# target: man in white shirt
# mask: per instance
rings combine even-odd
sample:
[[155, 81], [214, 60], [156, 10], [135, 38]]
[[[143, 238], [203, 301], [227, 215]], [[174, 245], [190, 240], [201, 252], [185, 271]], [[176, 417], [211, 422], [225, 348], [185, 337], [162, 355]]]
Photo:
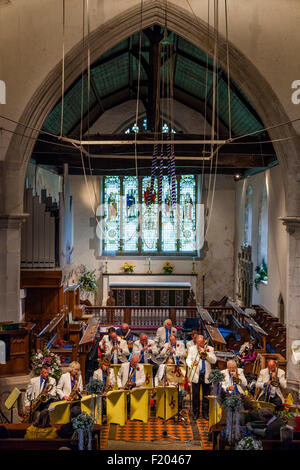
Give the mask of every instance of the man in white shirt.
[[[204, 419], [208, 419], [209, 415], [209, 401], [206, 397], [210, 391], [210, 385], [208, 379], [208, 377], [211, 371], [211, 365], [216, 363], [217, 359], [214, 353], [214, 348], [211, 346], [205, 346], [205, 341], [202, 335], [199, 335], [196, 340], [196, 346], [192, 346], [189, 350], [188, 356], [186, 362], [189, 369], [188, 378], [192, 385], [192, 404], [194, 416], [193, 417], [194, 420], [198, 419], [200, 414], [200, 386], [202, 383], [202, 411]], [[201, 355], [206, 358], [202, 359], [201, 360]]]
[[127, 343], [124, 339], [119, 338], [115, 332], [114, 331], [111, 335], [111, 339], [107, 344], [107, 346], [105, 351], [105, 355], [112, 365], [113, 364], [120, 364], [128, 361], [129, 352]]
[[247, 381], [244, 375], [243, 368], [237, 368], [237, 363], [233, 360], [229, 360], [227, 363], [227, 369], [220, 371], [224, 376], [224, 380], [222, 383], [222, 387], [224, 391], [228, 394], [244, 394], [244, 389], [247, 385]]
[[156, 334], [155, 341], [159, 349], [161, 349], [164, 345], [166, 343], [169, 341], [169, 336], [172, 334], [176, 336], [177, 334], [177, 329], [172, 326], [172, 322], [170, 318], [164, 321], [164, 326], [158, 328]]
[[[48, 367], [42, 367], [41, 369], [40, 376], [32, 378], [29, 383], [26, 390], [24, 398], [24, 402], [25, 410], [28, 411], [30, 410], [30, 403], [37, 398], [40, 393], [48, 387], [49, 389], [49, 399], [56, 397], [56, 383], [55, 379], [49, 376], [49, 371]], [[39, 408], [40, 411], [43, 408]], [[49, 404], [44, 404], [47, 405]]]
[[282, 389], [286, 389], [287, 385], [284, 370], [277, 368], [275, 360], [269, 360], [267, 363], [267, 368], [261, 370], [256, 384], [256, 388], [260, 391], [258, 396], [258, 400], [267, 401], [274, 404], [278, 409], [284, 402], [284, 397], [282, 393]]
[[145, 333], [141, 333], [138, 340], [133, 343], [133, 354], [135, 354], [139, 356], [139, 363], [144, 364], [144, 363], [149, 364], [154, 364], [152, 357], [156, 356], [158, 353], [157, 348], [154, 341], [153, 340], [149, 340], [147, 335]]
[[195, 346], [196, 344], [196, 339], [199, 334], [197, 330], [193, 330], [191, 334], [192, 338], [190, 341], [186, 343], [187, 352], [188, 350], [189, 352], [190, 347]]
[[176, 364], [180, 363], [178, 362], [185, 363], [185, 359], [186, 351], [183, 343], [178, 341], [175, 335], [170, 335], [169, 338], [169, 342], [165, 344], [160, 354], [161, 357], [165, 356], [166, 357], [174, 357], [175, 362]]
[[[117, 382], [118, 388], [122, 390], [126, 387], [126, 388], [131, 389], [136, 387], [140, 387], [144, 384], [145, 380], [144, 366], [142, 364], [138, 364], [139, 359], [137, 355], [133, 354], [129, 362], [122, 364], [118, 372], [117, 378]], [[125, 386], [128, 381], [127, 387]]]

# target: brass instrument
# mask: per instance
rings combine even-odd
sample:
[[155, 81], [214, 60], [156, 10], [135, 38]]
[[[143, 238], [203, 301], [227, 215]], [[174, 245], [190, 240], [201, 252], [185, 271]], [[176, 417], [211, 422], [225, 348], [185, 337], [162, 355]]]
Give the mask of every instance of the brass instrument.
[[78, 386], [79, 376], [77, 376], [75, 382], [74, 386], [72, 388], [71, 392], [69, 396], [69, 401], [75, 401], [82, 398], [81, 395], [78, 390]]
[[271, 381], [271, 386], [275, 387], [279, 387], [280, 385], [278, 381], [278, 367], [276, 363], [276, 367], [275, 378], [274, 377]]
[[232, 380], [232, 382], [236, 385], [241, 385], [241, 379], [237, 377], [233, 377]]
[[[193, 364], [190, 370], [189, 375], [189, 380], [191, 383], [194, 376], [199, 362], [198, 361], [199, 357], [202, 360], [206, 360], [207, 358], [207, 351], [201, 352], [198, 351]], [[209, 341], [209, 339], [208, 337], [205, 341], [204, 346], [204, 348], [205, 350], [207, 346]]]
[[204, 346], [205, 351], [201, 352], [200, 355], [200, 359], [203, 360], [207, 360], [208, 354], [206, 350], [206, 349], [208, 345], [209, 339], [208, 337], [205, 341]]
[[46, 387], [44, 387], [40, 394], [32, 401], [31, 405], [30, 410], [26, 411], [25, 412], [22, 419], [22, 423], [29, 423], [32, 417], [42, 403], [46, 403], [49, 399], [49, 393], [52, 389], [53, 388], [53, 384], [49, 383]]
[[129, 390], [129, 385], [131, 382], [134, 375], [136, 371], [136, 367], [135, 367], [129, 376], [124, 387], [124, 390]]
[[106, 381], [106, 385], [103, 393], [106, 393], [113, 390], [113, 385], [107, 382], [108, 377], [109, 373], [109, 369], [108, 372], [106, 374], [107, 376]]

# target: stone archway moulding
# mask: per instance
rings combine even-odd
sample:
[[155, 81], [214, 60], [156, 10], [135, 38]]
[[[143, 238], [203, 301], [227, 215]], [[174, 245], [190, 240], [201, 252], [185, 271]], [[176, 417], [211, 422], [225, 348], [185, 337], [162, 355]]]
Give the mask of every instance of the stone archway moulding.
[[[156, 24], [164, 26], [166, 2], [158, 0], [151, 0], [144, 3], [141, 22], [141, 9], [138, 5], [116, 16], [111, 20], [91, 32], [89, 41], [91, 64], [102, 54], [118, 43], [141, 29]], [[266, 127], [275, 123], [288, 121], [288, 117], [279, 100], [267, 82], [257, 69], [234, 45], [230, 44], [230, 62], [231, 76], [244, 91], [252, 102]], [[8, 212], [21, 212], [23, 204], [23, 191], [27, 166], [36, 140], [13, 135], [7, 151], [5, 162], [4, 184], [5, 190], [3, 211]], [[31, 98], [20, 118], [20, 122], [34, 128], [41, 128], [46, 118], [61, 97], [61, 61], [51, 71]], [[207, 23], [184, 9], [168, 2], [168, 28], [204, 51], [212, 55], [213, 39], [213, 30], [210, 31], [211, 38], [209, 50], [207, 46]], [[282, 169], [288, 204], [287, 215], [297, 215], [296, 209], [298, 197], [288, 182], [289, 178], [296, 175], [298, 166], [298, 154], [294, 140], [279, 142], [274, 145]], [[82, 57], [82, 43], [80, 42], [65, 55], [65, 90], [80, 76]], [[272, 138], [279, 138], [295, 136], [295, 132], [291, 125], [272, 130], [270, 134]], [[223, 37], [219, 35], [219, 51], [220, 63], [226, 67], [226, 43]], [[16, 179], [16, 170], [19, 170], [19, 192], [11, 191], [12, 181]], [[25, 135], [37, 138], [37, 132], [27, 130]], [[24, 127], [17, 125], [16, 132], [20, 134], [24, 134]], [[14, 197], [14, 201], [9, 200]]]

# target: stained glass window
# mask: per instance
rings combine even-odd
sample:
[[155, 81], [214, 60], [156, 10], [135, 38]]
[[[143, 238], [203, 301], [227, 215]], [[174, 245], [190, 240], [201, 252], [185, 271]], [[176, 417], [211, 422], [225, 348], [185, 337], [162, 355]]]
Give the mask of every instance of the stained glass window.
[[177, 204], [173, 206], [171, 202], [171, 195], [169, 177], [164, 174], [162, 182], [162, 203], [160, 208], [158, 204], [158, 182], [156, 178], [152, 198], [148, 198], [151, 182], [150, 176], [138, 178], [134, 176], [104, 176], [104, 225], [103, 246], [104, 252], [151, 253], [196, 253], [196, 212], [198, 216], [196, 209], [196, 180], [194, 175], [184, 175], [176, 178], [176, 192]]
[[[171, 191], [171, 187], [169, 183], [169, 177], [164, 175], [162, 183], [162, 195], [163, 207], [161, 219], [162, 219], [162, 252], [177, 252], [177, 241], [178, 237], [177, 230], [177, 205], [172, 206]], [[177, 197], [177, 190], [176, 192], [176, 199]]]
[[180, 230], [179, 232], [180, 236], [179, 241], [180, 239], [179, 247], [181, 252], [189, 252], [193, 251], [195, 246], [196, 232], [195, 233], [196, 219], [195, 215], [196, 209], [195, 199], [196, 193], [196, 186], [195, 179], [193, 175], [183, 175], [180, 180]]
[[104, 182], [105, 187], [104, 202], [104, 251], [118, 251], [120, 248], [120, 184], [120, 178], [116, 176], [106, 176]]
[[149, 177], [144, 177], [142, 180], [142, 220], [141, 224], [142, 230], [141, 237], [142, 235], [142, 252], [156, 252], [158, 249], [159, 225], [159, 219], [157, 197], [157, 181], [155, 178], [154, 191], [152, 197], [152, 202], [149, 204], [147, 203], [149, 190], [150, 192], [151, 178]]
[[123, 222], [121, 227], [122, 235], [123, 251], [138, 251], [138, 181], [136, 177], [130, 176], [125, 176], [123, 179], [123, 216], [122, 220]]

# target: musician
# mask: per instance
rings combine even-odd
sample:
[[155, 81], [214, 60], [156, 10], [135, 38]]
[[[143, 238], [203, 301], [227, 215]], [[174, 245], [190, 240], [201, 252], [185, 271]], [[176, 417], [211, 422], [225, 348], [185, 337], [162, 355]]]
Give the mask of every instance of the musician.
[[158, 347], [161, 348], [163, 347], [165, 343], [168, 343], [170, 334], [176, 335], [177, 334], [177, 330], [176, 328], [172, 326], [172, 322], [170, 318], [164, 321], [164, 326], [158, 328], [156, 334], [155, 341]]
[[62, 375], [58, 382], [57, 389], [57, 393], [61, 399], [65, 400], [70, 401], [70, 395], [75, 386], [78, 391], [80, 395], [83, 390], [82, 378], [80, 372], [80, 364], [76, 361], [71, 362], [69, 367], [70, 371]]
[[[155, 387], [160, 385], [164, 385], [162, 382], [164, 378], [166, 378], [166, 369], [167, 369], [166, 365], [173, 364], [171, 365], [175, 365], [174, 357], [171, 357], [171, 356], [167, 358], [164, 364], [160, 364], [157, 373], [155, 377], [154, 383]], [[166, 386], [172, 385], [177, 386], [177, 383], [173, 382], [169, 382], [166, 380]]]
[[[257, 389], [261, 390], [258, 396], [258, 400], [267, 401], [274, 404], [278, 409], [284, 402], [284, 398], [281, 389], [286, 389], [287, 385], [286, 383], [285, 372], [284, 370], [277, 368], [275, 360], [270, 359], [267, 363], [267, 368], [261, 370], [256, 384]], [[279, 386], [272, 386], [271, 382], [275, 383], [276, 382]]]
[[116, 332], [116, 330], [114, 327], [110, 327], [107, 331], [108, 334], [103, 336], [102, 340], [99, 342], [99, 346], [102, 352], [105, 353], [107, 348], [108, 343], [112, 341], [112, 334]]
[[150, 364], [154, 364], [154, 363], [151, 357], [152, 355], [152, 357], [158, 354], [158, 351], [154, 341], [148, 339], [147, 335], [145, 333], [141, 333], [138, 340], [133, 343], [133, 354], [135, 354], [139, 356], [139, 363], [143, 364], [145, 363]]
[[122, 327], [117, 328], [116, 332], [119, 337], [127, 342], [128, 347], [131, 348], [133, 344], [134, 339], [133, 334], [130, 329], [128, 324], [127, 323], [124, 323], [120, 326]]
[[191, 346], [195, 346], [196, 344], [196, 339], [199, 334], [197, 330], [193, 330], [191, 333], [192, 339], [186, 344], [187, 350], [188, 352]]
[[117, 336], [116, 332], [112, 332], [114, 333], [111, 333], [111, 338], [109, 342], [107, 344], [105, 352], [105, 357], [113, 364], [120, 364], [128, 361], [129, 351], [128, 346], [126, 341], [122, 339]]
[[185, 347], [183, 343], [178, 341], [175, 335], [170, 335], [169, 337], [169, 341], [165, 344], [161, 352], [160, 351], [160, 356], [167, 356], [174, 357], [175, 363], [177, 364], [180, 362], [185, 363], [185, 359], [186, 351]]
[[[195, 420], [199, 418], [200, 414], [200, 386], [202, 383], [202, 392], [203, 396], [202, 403], [202, 411], [204, 419], [208, 419], [209, 413], [209, 399], [205, 397], [209, 394], [210, 388], [208, 378], [211, 371], [211, 365], [216, 363], [217, 359], [214, 352], [214, 348], [210, 346], [205, 347], [205, 341], [203, 336], [199, 335], [196, 340], [196, 345], [191, 347], [189, 350], [186, 362], [189, 368], [189, 379], [192, 384], [192, 406], [194, 415], [193, 418]], [[201, 353], [206, 353], [206, 359], [202, 360], [200, 357]]]
[[[227, 363], [227, 369], [220, 371], [224, 376], [224, 380], [222, 383], [222, 387], [224, 391], [228, 394], [244, 394], [244, 389], [242, 388], [247, 386], [247, 381], [244, 375], [243, 368], [238, 368], [236, 362], [233, 360], [228, 360]], [[234, 383], [234, 379], [239, 379], [240, 383]]]
[[[117, 384], [119, 389], [123, 390], [127, 382], [128, 388], [131, 389], [135, 387], [140, 387], [144, 384], [145, 380], [144, 366], [142, 364], [138, 364], [139, 357], [135, 354], [133, 354], [129, 362], [123, 363], [120, 368], [118, 372], [117, 379]], [[132, 379], [128, 382], [130, 378]]]
[[[41, 392], [51, 383], [52, 387], [49, 391], [49, 398], [54, 398], [56, 395], [56, 383], [55, 379], [49, 376], [49, 369], [46, 365], [41, 368], [40, 377], [35, 377], [30, 380], [25, 393], [24, 400], [24, 406], [26, 411], [30, 411], [30, 402], [36, 399]], [[48, 403], [44, 404], [44, 407], [49, 405]], [[41, 407], [38, 408], [41, 410]]]
[[99, 361], [99, 367], [95, 372], [94, 370], [93, 379], [99, 380], [104, 383], [104, 386], [114, 386], [116, 382], [115, 376], [113, 368], [110, 368], [110, 363], [108, 359], [106, 358], [101, 358]]

